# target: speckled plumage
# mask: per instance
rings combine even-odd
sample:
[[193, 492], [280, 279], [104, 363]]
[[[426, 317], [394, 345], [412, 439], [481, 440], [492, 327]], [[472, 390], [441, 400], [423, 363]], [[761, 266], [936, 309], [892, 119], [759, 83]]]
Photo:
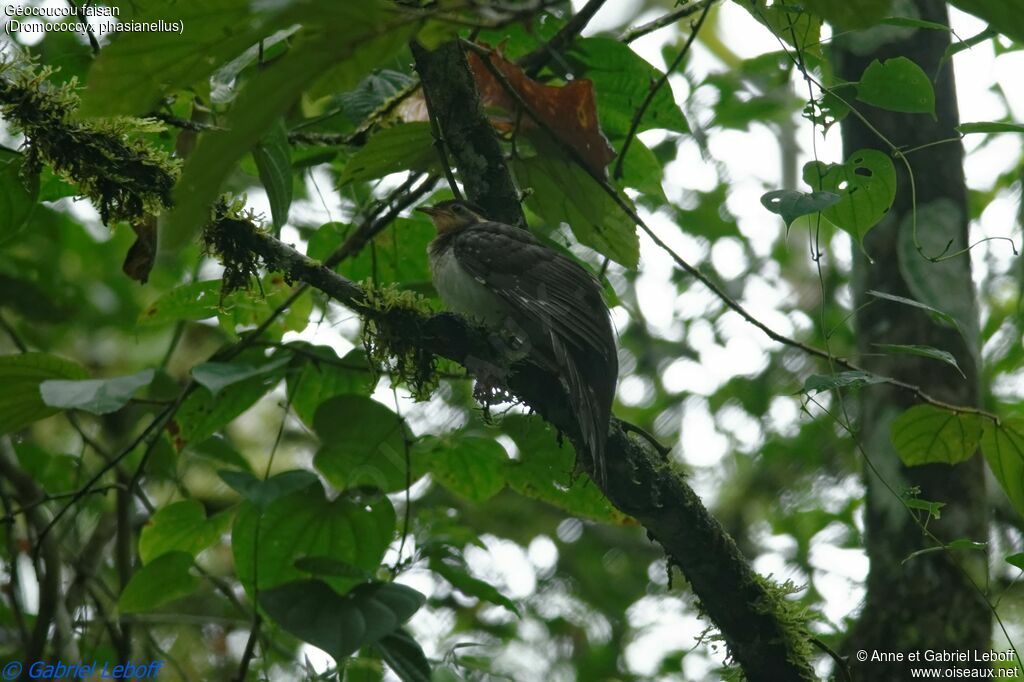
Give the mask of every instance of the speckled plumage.
[[491, 328], [513, 333], [528, 346], [524, 351], [534, 361], [558, 373], [580, 426], [581, 434], [593, 460], [595, 476], [605, 477], [604, 451], [617, 378], [617, 355], [612, 326], [599, 282], [589, 271], [567, 256], [538, 242], [527, 230], [469, 215], [473, 217], [460, 221], [434, 218], [440, 232], [429, 248], [433, 279], [440, 296], [452, 310], [474, 318]]

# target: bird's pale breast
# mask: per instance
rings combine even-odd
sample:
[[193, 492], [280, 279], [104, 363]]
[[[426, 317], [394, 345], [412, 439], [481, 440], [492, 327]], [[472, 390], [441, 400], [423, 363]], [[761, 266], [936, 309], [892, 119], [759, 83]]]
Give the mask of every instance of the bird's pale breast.
[[438, 253], [431, 253], [430, 260], [433, 281], [436, 289], [448, 308], [454, 311], [478, 320], [487, 326], [497, 328], [502, 327], [509, 313], [509, 307], [501, 298], [465, 271], [459, 263], [452, 250], [448, 248]]

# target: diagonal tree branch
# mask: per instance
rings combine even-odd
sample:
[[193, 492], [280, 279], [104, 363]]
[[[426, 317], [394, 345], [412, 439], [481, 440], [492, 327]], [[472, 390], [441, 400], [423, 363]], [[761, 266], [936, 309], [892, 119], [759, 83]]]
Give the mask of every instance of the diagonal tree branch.
[[[625, 424], [613, 419], [608, 442], [608, 482], [602, 491], [617, 508], [638, 520], [683, 571], [709, 617], [719, 627], [733, 656], [751, 681], [815, 680], [805, 656], [806, 634], [777, 614], [778, 594], [754, 573], [732, 540], [680, 475], [644, 440], [630, 436]], [[486, 333], [453, 314], [426, 315], [405, 307], [376, 308], [369, 304], [367, 294], [360, 286], [313, 261], [250, 224], [234, 220], [222, 222], [218, 239], [230, 239], [236, 253], [243, 249], [259, 255], [268, 267], [320, 290], [387, 332], [386, 337], [404, 339], [418, 351], [457, 362], [471, 371], [503, 366], [508, 362], [493, 349]], [[506, 387], [576, 445], [581, 443], [579, 424], [564, 400], [560, 378], [522, 361], [512, 366]]]

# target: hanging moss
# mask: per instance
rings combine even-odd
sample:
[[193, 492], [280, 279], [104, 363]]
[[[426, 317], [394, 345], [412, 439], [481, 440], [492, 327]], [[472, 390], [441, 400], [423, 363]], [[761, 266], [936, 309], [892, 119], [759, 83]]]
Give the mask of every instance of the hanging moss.
[[[222, 197], [214, 207], [212, 219], [203, 230], [204, 254], [219, 259], [224, 268], [222, 279], [222, 297], [237, 290], [250, 288], [253, 281], [260, 282], [258, 269], [260, 257], [237, 239], [236, 235], [260, 230], [261, 221], [260, 216], [245, 207], [245, 199]], [[273, 264], [267, 264], [268, 269], [274, 270]]]
[[439, 382], [436, 357], [430, 352], [423, 349], [418, 334], [409, 334], [410, 323], [414, 324], [432, 312], [426, 299], [414, 292], [400, 289], [395, 285], [378, 286], [369, 281], [360, 284], [365, 291], [365, 305], [378, 313], [367, 317], [363, 337], [364, 346], [372, 364], [385, 368], [395, 381], [406, 385], [416, 400], [425, 400], [437, 389]]
[[72, 120], [79, 103], [76, 80], [55, 87], [48, 79], [53, 70], [28, 64], [0, 60], [0, 115], [26, 138], [24, 173], [36, 173], [44, 163], [60, 178], [77, 186], [80, 192], [96, 205], [104, 222], [119, 221], [136, 222], [171, 205], [171, 193], [179, 173], [179, 162], [164, 152], [151, 147], [139, 138], [139, 134], [163, 130], [162, 124], [152, 120], [123, 117], [85, 121]]

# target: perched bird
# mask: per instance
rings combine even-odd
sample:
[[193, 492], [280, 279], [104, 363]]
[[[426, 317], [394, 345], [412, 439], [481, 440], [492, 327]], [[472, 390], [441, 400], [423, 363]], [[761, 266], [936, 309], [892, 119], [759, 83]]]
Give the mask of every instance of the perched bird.
[[428, 247], [432, 277], [438, 293], [449, 308], [481, 322], [500, 336], [514, 338], [510, 360], [525, 357], [559, 375], [599, 481], [606, 479], [605, 450], [618, 367], [614, 333], [599, 281], [576, 261], [540, 243], [528, 230], [487, 219], [479, 208], [467, 202], [451, 200], [418, 209], [431, 217], [438, 234]]

